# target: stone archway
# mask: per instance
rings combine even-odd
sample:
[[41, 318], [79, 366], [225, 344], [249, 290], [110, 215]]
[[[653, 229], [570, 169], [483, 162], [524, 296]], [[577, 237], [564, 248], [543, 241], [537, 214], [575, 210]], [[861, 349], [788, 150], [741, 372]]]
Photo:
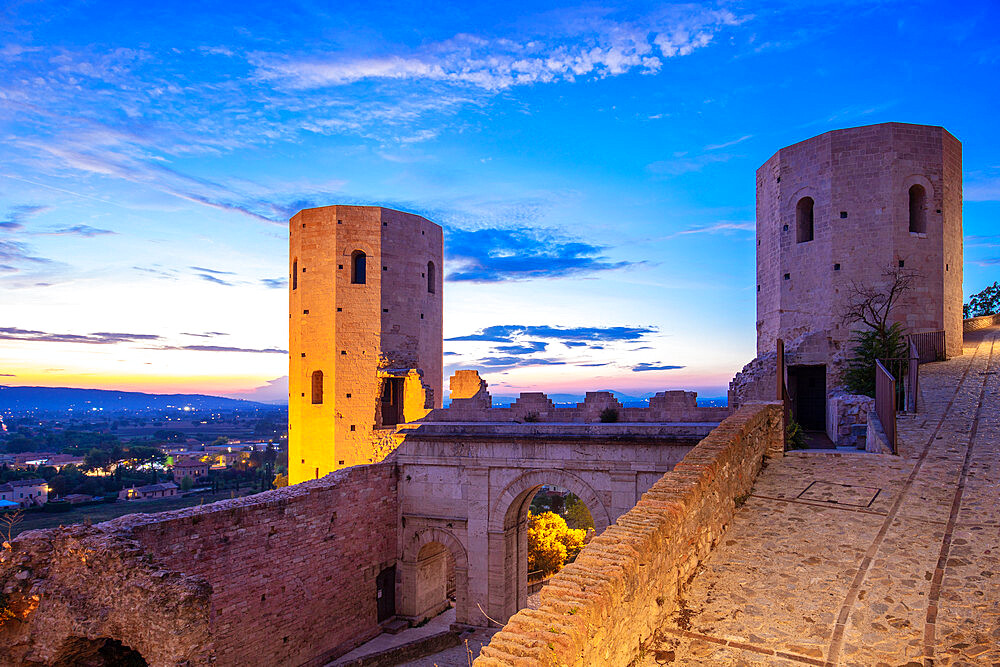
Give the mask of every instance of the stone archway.
[[524, 473], [508, 484], [491, 505], [488, 524], [489, 560], [489, 618], [498, 623], [505, 623], [508, 618], [527, 605], [527, 517], [529, 505], [536, 492], [544, 485], [556, 485], [567, 489], [579, 497], [588, 508], [594, 520], [595, 530], [599, 535], [612, 522], [605, 504], [590, 485], [578, 476], [561, 470], [533, 470]]
[[441, 611], [447, 602], [438, 587], [441, 583], [440, 578], [444, 572], [446, 554], [450, 554], [454, 566], [456, 611], [456, 623], [470, 623], [471, 616], [468, 606], [468, 558], [466, 550], [459, 539], [450, 531], [434, 527], [418, 529], [404, 542], [400, 568], [400, 577], [398, 598], [400, 615], [418, 622]]
[[[549, 484], [556, 485], [567, 489], [576, 495], [586, 504], [594, 519], [595, 530], [599, 535], [611, 522], [610, 515], [604, 503], [589, 484], [576, 475], [560, 470], [532, 470], [521, 475], [507, 485], [497, 496], [491, 507], [489, 517], [489, 531], [503, 531], [507, 522], [510, 507], [520, 507], [529, 491], [532, 497], [539, 486]], [[527, 499], [529, 504], [531, 499], [529, 495]]]

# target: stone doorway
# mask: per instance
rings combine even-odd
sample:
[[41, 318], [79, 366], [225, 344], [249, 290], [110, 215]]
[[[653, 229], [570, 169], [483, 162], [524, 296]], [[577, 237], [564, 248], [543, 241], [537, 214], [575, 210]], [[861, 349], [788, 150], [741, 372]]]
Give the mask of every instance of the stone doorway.
[[376, 577], [377, 615], [377, 621], [380, 623], [389, 619], [395, 615], [395, 590], [396, 566], [391, 566], [382, 570]]
[[403, 400], [404, 378], [390, 377], [384, 379], [381, 400], [381, 422], [383, 427], [395, 426], [403, 421]]
[[793, 417], [805, 431], [826, 431], [826, 365], [800, 365], [788, 367], [788, 389], [792, 404]]

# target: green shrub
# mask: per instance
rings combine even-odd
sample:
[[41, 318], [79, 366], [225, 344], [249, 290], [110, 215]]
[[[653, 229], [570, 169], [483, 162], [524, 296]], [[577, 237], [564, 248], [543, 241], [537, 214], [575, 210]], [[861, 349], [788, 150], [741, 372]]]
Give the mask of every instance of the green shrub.
[[875, 397], [875, 359], [906, 358], [908, 350], [902, 324], [897, 322], [893, 324], [881, 334], [877, 330], [855, 331], [852, 340], [855, 345], [852, 350], [855, 356], [849, 360], [844, 380], [849, 392]]
[[600, 421], [604, 423], [611, 423], [618, 422], [619, 418], [619, 414], [617, 409], [608, 407], [601, 411], [600, 417]]
[[786, 436], [787, 446], [789, 450], [805, 449], [807, 445], [804, 432], [800, 424], [793, 419], [790, 419], [786, 427]]

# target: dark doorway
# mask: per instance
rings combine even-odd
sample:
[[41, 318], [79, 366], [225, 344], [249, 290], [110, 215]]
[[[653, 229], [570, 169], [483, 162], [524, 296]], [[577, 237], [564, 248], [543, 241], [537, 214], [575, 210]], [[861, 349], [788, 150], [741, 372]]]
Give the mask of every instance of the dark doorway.
[[395, 615], [395, 576], [396, 570], [395, 565], [385, 569], [378, 574], [376, 579], [377, 595], [377, 621], [380, 623], [387, 620]]
[[826, 431], [826, 406], [825, 365], [816, 366], [788, 366], [788, 389], [792, 403], [793, 416], [803, 429], [807, 431]]
[[385, 378], [383, 385], [381, 400], [381, 419], [383, 427], [394, 426], [403, 421], [403, 394], [404, 378]]
[[57, 667], [145, 667], [148, 663], [138, 652], [125, 645], [120, 641], [109, 638], [101, 638], [94, 640], [81, 637], [72, 637], [64, 643], [52, 664]]

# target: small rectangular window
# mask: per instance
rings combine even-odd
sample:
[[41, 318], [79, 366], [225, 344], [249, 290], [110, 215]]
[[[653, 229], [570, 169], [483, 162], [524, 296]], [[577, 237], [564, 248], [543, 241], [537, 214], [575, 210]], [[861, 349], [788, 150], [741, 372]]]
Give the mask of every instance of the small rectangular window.
[[790, 275], [789, 273], [785, 273], [783, 277], [785, 281], [790, 279]]
[[841, 265], [839, 263], [835, 263], [833, 268], [834, 268], [835, 271], [839, 271], [841, 269]]
[[845, 219], [848, 217], [848, 213], [845, 211], [841, 211], [840, 213], [840, 217], [841, 219]]

